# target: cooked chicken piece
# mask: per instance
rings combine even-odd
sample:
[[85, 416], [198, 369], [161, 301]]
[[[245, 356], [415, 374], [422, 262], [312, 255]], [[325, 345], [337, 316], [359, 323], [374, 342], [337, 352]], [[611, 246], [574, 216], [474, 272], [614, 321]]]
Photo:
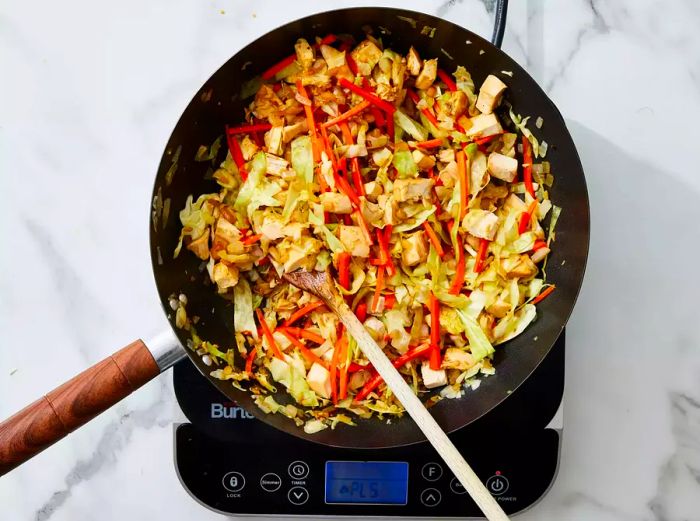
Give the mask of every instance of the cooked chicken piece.
[[443, 358], [442, 367], [464, 371], [472, 367], [475, 363], [471, 354], [458, 348], [451, 347], [446, 349]]
[[282, 140], [283, 126], [274, 126], [264, 134], [264, 138], [265, 144], [267, 148], [267, 152], [271, 154], [281, 155], [283, 151], [281, 146], [282, 144]]
[[444, 106], [444, 110], [447, 115], [455, 119], [464, 114], [468, 106], [468, 99], [466, 93], [458, 89], [457, 91], [451, 92], [446, 104]]
[[284, 159], [272, 154], [266, 153], [266, 159], [267, 173], [273, 175], [282, 176], [284, 172], [286, 172], [290, 164]]
[[510, 194], [506, 200], [503, 205], [503, 209], [508, 211], [512, 210], [525, 211], [527, 210], [527, 204], [523, 202], [523, 201], [518, 195], [514, 194]]
[[254, 104], [254, 115], [260, 119], [268, 119], [270, 123], [280, 125], [285, 121], [279, 112], [284, 108], [284, 104], [273, 90], [271, 86], [263, 84], [256, 94]]
[[320, 396], [327, 399], [331, 397], [331, 383], [330, 374], [328, 370], [320, 364], [315, 361], [308, 372], [306, 379], [310, 388]]
[[531, 258], [532, 262], [536, 264], [544, 260], [551, 250], [547, 247], [543, 247], [536, 250], [536, 251], [531, 254]]
[[210, 252], [209, 251], [209, 244], [210, 230], [207, 228], [201, 236], [187, 244], [187, 249], [193, 252], [196, 256], [202, 260], [208, 260]]
[[455, 161], [455, 150], [452, 148], [448, 148], [446, 149], [441, 149], [438, 153], [438, 161], [443, 163], [447, 163]]
[[368, 199], [373, 202], [377, 202], [378, 196], [382, 194], [383, 191], [381, 183], [374, 181], [372, 181], [364, 184], [365, 192]]
[[239, 241], [242, 234], [237, 228], [226, 219], [221, 217], [217, 220], [214, 235], [214, 242], [220, 242], [224, 245], [233, 242]]
[[255, 154], [260, 148], [251, 140], [249, 136], [246, 135], [241, 141], [240, 146], [243, 157], [248, 162]]
[[493, 315], [497, 318], [502, 318], [510, 311], [511, 307], [510, 303], [500, 299], [498, 300], [486, 308], [487, 312]]
[[428, 254], [428, 243], [424, 233], [422, 230], [411, 234], [406, 238], [401, 238], [402, 254], [402, 262], [407, 266], [413, 266], [425, 261]]
[[446, 373], [444, 369], [435, 370], [431, 369], [428, 362], [423, 362], [421, 366], [421, 374], [423, 381], [424, 386], [429, 389], [443, 386], [447, 384], [447, 377]]
[[225, 290], [238, 284], [239, 276], [239, 269], [233, 266], [228, 266], [221, 262], [214, 264], [212, 275], [213, 281], [216, 283], [220, 293], [226, 292]]
[[421, 178], [419, 179], [397, 179], [394, 183], [394, 196], [396, 201], [403, 202], [411, 200], [417, 200], [429, 198], [431, 190], [435, 182], [432, 179]]
[[370, 76], [373, 68], [379, 61], [382, 55], [382, 51], [372, 40], [367, 39], [362, 42], [351, 52], [351, 56], [357, 65], [359, 75]]
[[393, 195], [382, 194], [377, 197], [377, 201], [379, 205], [384, 211], [384, 218], [385, 224], [389, 224], [391, 225], [395, 224], [396, 218], [397, 206], [397, 202], [394, 200]]
[[389, 102], [393, 102], [397, 99], [400, 89], [385, 83], [378, 83], [376, 87], [376, 93], [378, 97], [384, 100]]
[[493, 240], [498, 229], [498, 217], [491, 212], [478, 209], [471, 209], [466, 215], [462, 224], [463, 228], [471, 234], [477, 237], [490, 240]]
[[284, 235], [283, 228], [284, 230], [284, 225], [283, 221], [279, 218], [274, 217], [270, 216], [266, 216], [263, 220], [263, 224], [259, 227], [258, 232], [263, 235], [263, 237], [271, 241], [282, 238]]
[[306, 120], [302, 120], [294, 124], [288, 125], [283, 127], [282, 136], [282, 140], [284, 144], [288, 143], [297, 136], [308, 131], [307, 123]]
[[412, 156], [418, 167], [421, 170], [427, 171], [434, 167], [436, 163], [434, 156], [429, 155], [418, 149], [412, 151]]
[[361, 212], [366, 221], [374, 226], [381, 226], [384, 215], [384, 211], [379, 205], [369, 201], [366, 197], [362, 196], [360, 198], [360, 208]]
[[436, 78], [438, 61], [437, 59], [431, 59], [425, 61], [422, 69], [415, 81], [415, 87], [418, 89], [424, 90], [429, 88], [432, 85]]
[[332, 47], [324, 44], [320, 48], [322, 56], [326, 63], [329, 70], [331, 70], [346, 65], [345, 51], [339, 51]]
[[351, 253], [351, 255], [359, 257], [369, 257], [369, 246], [359, 226], [355, 226], [339, 225], [339, 239], [347, 251]]
[[501, 133], [503, 130], [497, 117], [493, 114], [481, 114], [469, 119], [471, 126], [466, 131], [466, 135], [469, 137], [477, 137], [488, 136]]
[[325, 192], [320, 194], [319, 198], [325, 212], [341, 214], [351, 214], [353, 210], [350, 198], [345, 194], [330, 192]]
[[439, 172], [438, 176], [444, 186], [450, 188], [455, 186], [458, 179], [458, 169], [457, 164], [453, 159]]
[[378, 342], [384, 342], [384, 338], [387, 333], [386, 328], [382, 321], [375, 317], [370, 316], [365, 320], [364, 325], [365, 327], [374, 340]]
[[297, 40], [295, 46], [296, 60], [302, 68], [305, 70], [309, 68], [313, 65], [315, 58], [315, 53], [313, 47], [309, 44], [307, 40], [301, 38]]
[[476, 108], [485, 114], [490, 114], [499, 103], [506, 86], [499, 78], [493, 75], [488, 75], [480, 89], [476, 104]]
[[417, 52], [413, 46], [410, 47], [407, 57], [407, 68], [411, 76], [418, 76], [421, 70], [422, 66], [422, 61]]
[[504, 261], [509, 261], [513, 258], [511, 257], [502, 261], [502, 267], [506, 272], [506, 276], [508, 279], [519, 278], [527, 278], [536, 274], [537, 272], [537, 268], [535, 264], [527, 254], [521, 254], [518, 258], [517, 262], [511, 267]]
[[492, 176], [507, 182], [512, 182], [517, 175], [518, 165], [517, 159], [499, 153], [493, 152], [488, 157], [488, 169]]

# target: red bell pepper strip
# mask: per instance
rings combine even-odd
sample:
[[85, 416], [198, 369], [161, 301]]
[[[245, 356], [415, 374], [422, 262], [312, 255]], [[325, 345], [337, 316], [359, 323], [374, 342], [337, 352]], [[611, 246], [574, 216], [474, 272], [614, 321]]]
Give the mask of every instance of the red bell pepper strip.
[[264, 336], [270, 348], [275, 356], [280, 359], [284, 359], [283, 355], [277, 344], [267, 323], [260, 308], [256, 308], [256, 313]]
[[483, 145], [488, 143], [504, 133], [500, 132], [491, 135], [479, 138], [473, 141], [473, 142], [479, 146]]
[[458, 295], [461, 291], [465, 281], [466, 261], [462, 237], [458, 232], [457, 237], [457, 251], [455, 252], [456, 260], [456, 270], [455, 277], [449, 289], [449, 294]]
[[[420, 357], [423, 357], [430, 352], [430, 344], [426, 343], [409, 350], [404, 354], [392, 361], [392, 365], [398, 369], [407, 364], [408, 362]], [[362, 388], [357, 394], [354, 399], [357, 402], [361, 401], [380, 384], [383, 380], [379, 374], [375, 374]], [[358, 370], [366, 369], [368, 367], [359, 366]], [[352, 365], [350, 369], [354, 369]]]
[[375, 291], [373, 297], [371, 305], [372, 312], [377, 312], [379, 301], [380, 296], [384, 286], [384, 278], [385, 270], [384, 266], [377, 266], [376, 284]]
[[533, 252], [545, 247], [547, 247], [547, 245], [546, 241], [540, 240], [536, 240], [533, 246], [532, 250]]
[[259, 346], [255, 346], [250, 352], [247, 357], [246, 359], [245, 368], [245, 372], [252, 376], [252, 366], [258, 347]]
[[442, 247], [440, 239], [427, 221], [424, 221], [422, 225], [430, 241], [435, 249], [437, 253], [440, 258], [444, 257], [445, 253]]
[[426, 149], [439, 147], [443, 144], [443, 139], [439, 138], [435, 138], [435, 139], [425, 141], [421, 141], [416, 143], [416, 147]]
[[346, 79], [341, 77], [339, 80], [339, 84], [344, 87], [359, 95], [374, 105], [388, 113], [393, 115], [396, 109], [395, 107], [388, 102], [379, 98], [379, 97]]
[[248, 174], [245, 168], [245, 162], [240, 145], [235, 137], [227, 133], [226, 135], [228, 147], [235, 164], [237, 165], [241, 178], [244, 182], [247, 178]]
[[385, 295], [385, 301], [384, 305], [385, 309], [393, 309], [396, 303], [396, 297], [394, 293], [389, 293], [391, 294]]
[[338, 347], [340, 363], [339, 372], [339, 387], [338, 396], [341, 401], [347, 397], [348, 373], [348, 362], [347, 358], [349, 345], [347, 336], [345, 334], [340, 338]]
[[226, 131], [228, 135], [246, 134], [258, 132], [262, 131], [266, 131], [272, 128], [272, 125], [265, 123], [258, 123], [260, 124], [244, 125], [236, 127], [227, 127]]
[[522, 136], [523, 162], [523, 181], [527, 191], [534, 200], [536, 197], [532, 180], [532, 156], [531, 145], [526, 136]]
[[[270, 80], [277, 74], [293, 63], [296, 59], [296, 54], [288, 56], [262, 73], [261, 78], [264, 80]], [[321, 40], [320, 44], [329, 45], [337, 40], [337, 35], [329, 34]], [[318, 49], [321, 46], [318, 44], [314, 44], [314, 48]]]
[[437, 69], [437, 75], [445, 84], [449, 90], [453, 92], [457, 90], [457, 86], [455, 82], [452, 78], [447, 72], [442, 69]]
[[341, 347], [340, 345], [342, 337], [342, 328], [341, 332], [338, 337], [338, 341], [333, 351], [330, 368], [331, 394], [332, 400], [335, 405], [338, 401], [338, 383], [337, 379], [338, 363]]
[[474, 266], [474, 273], [480, 273], [483, 269], [483, 264], [487, 254], [488, 247], [491, 242], [487, 239], [481, 238], [480, 241]]
[[389, 247], [389, 243], [392, 231], [392, 225], [386, 225], [384, 229], [377, 229], [377, 240], [380, 250], [379, 261], [378, 265], [382, 265], [386, 267], [387, 273], [390, 277], [395, 274], [396, 270], [392, 260]]
[[359, 114], [372, 105], [369, 101], [365, 100], [351, 108], [345, 112], [336, 117], [328, 120], [321, 125], [326, 128], [345, 121]]
[[349, 290], [350, 288], [350, 270], [349, 268], [351, 260], [351, 255], [347, 252], [341, 252], [338, 256], [338, 277], [339, 283], [344, 289]]
[[355, 313], [357, 317], [360, 322], [364, 322], [366, 320], [367, 316], [367, 306], [365, 302], [360, 302], [357, 306]]
[[298, 349], [304, 357], [312, 363], [317, 363], [324, 367], [328, 370], [328, 363], [320, 358], [312, 351], [302, 342], [298, 338], [294, 337], [288, 329], [280, 329], [280, 332]]
[[[433, 112], [430, 108], [426, 107], [426, 108], [420, 110], [431, 123], [437, 128], [439, 128], [439, 124]], [[420, 97], [416, 92], [411, 89], [406, 89], [409, 96], [416, 105], [420, 102]]]
[[323, 301], [317, 301], [307, 304], [295, 312], [283, 323], [283, 327], [287, 327], [290, 326], [299, 319], [303, 317], [312, 311], [324, 305]]
[[429, 298], [429, 307], [431, 315], [430, 338], [430, 356], [429, 360], [430, 368], [434, 370], [439, 370], [441, 365], [440, 342], [440, 309], [439, 302], [433, 293], [431, 291]]
[[349, 68], [353, 75], [353, 76], [357, 76], [358, 72], [358, 68], [356, 63], [353, 57], [352, 57], [350, 53], [346, 54], [346, 61]]
[[519, 221], [518, 229], [518, 233], [521, 234], [526, 231], [530, 224], [531, 218], [537, 207], [538, 201], [535, 199], [530, 205], [527, 210], [521, 214]]
[[466, 155], [464, 150], [458, 150], [456, 154], [458, 172], [458, 176], [460, 183], [460, 221], [466, 216], [469, 199], [469, 180], [466, 167]]
[[293, 63], [296, 59], [296, 53], [283, 59], [262, 73], [261, 78], [264, 80], [269, 80], [273, 78], [280, 72]]
[[531, 304], [536, 304], [540, 302], [546, 298], [547, 296], [553, 292], [556, 286], [552, 285], [548, 287], [532, 300]]
[[248, 246], [253, 244], [257, 242], [262, 238], [262, 234], [255, 234], [257, 235], [252, 235], [242, 240], [242, 244]]
[[285, 327], [281, 329], [287, 330], [298, 337], [307, 339], [312, 341], [320, 345], [326, 342], [324, 338], [318, 334], [313, 332], [306, 329], [299, 328], [295, 327]]

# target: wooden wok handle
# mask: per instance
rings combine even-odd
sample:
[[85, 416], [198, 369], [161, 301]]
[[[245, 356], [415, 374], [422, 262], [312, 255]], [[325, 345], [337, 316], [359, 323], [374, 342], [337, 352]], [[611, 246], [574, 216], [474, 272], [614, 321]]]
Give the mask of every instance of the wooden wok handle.
[[141, 340], [137, 340], [84, 371], [17, 413], [0, 424], [0, 477], [106, 410], [158, 375], [160, 371], [152, 354]]

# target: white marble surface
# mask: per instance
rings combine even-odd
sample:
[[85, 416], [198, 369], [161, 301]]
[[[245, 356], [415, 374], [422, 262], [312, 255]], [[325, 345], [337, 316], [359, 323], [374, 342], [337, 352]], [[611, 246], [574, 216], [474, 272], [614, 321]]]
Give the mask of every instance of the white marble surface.
[[[512, 3], [504, 47], [541, 82], [567, 119], [586, 170], [591, 199], [592, 235], [589, 266], [583, 290], [568, 330], [565, 436], [559, 478], [543, 501], [520, 520], [700, 521], [700, 336], [697, 313], [700, 204], [696, 128], [700, 115], [700, 8], [696, 2], [524, 0]], [[0, 15], [0, 158], [0, 221], [5, 239], [0, 251], [0, 419], [136, 336], [147, 336], [163, 327], [148, 258], [147, 223], [151, 183], [165, 140], [191, 95], [218, 65], [256, 36], [294, 18], [327, 8], [328, 3], [218, 0], [93, 2], [24, 0], [4, 3]], [[171, 424], [176, 413], [169, 375], [165, 375], [94, 422], [0, 480], [0, 519], [11, 521], [221, 519], [195, 503], [180, 486], [172, 465]], [[474, 0], [440, 2], [405, 0], [392, 4], [438, 14], [488, 36], [491, 17], [484, 3]], [[335, 5], [359, 5], [348, 0]]]

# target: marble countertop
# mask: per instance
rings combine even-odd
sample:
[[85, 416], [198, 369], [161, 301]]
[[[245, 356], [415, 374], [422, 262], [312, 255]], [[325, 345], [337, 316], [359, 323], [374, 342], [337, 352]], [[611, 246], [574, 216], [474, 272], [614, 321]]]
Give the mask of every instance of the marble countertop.
[[[583, 290], [568, 329], [563, 453], [559, 475], [550, 492], [523, 520], [700, 521], [700, 340], [696, 306], [700, 195], [695, 124], [700, 118], [700, 8], [694, 2], [570, 1], [526, 0], [512, 3], [504, 48], [540, 82], [565, 116], [584, 163], [590, 193], [592, 224], [589, 264]], [[26, 0], [6, 4], [0, 16], [0, 195], [0, 221], [6, 238], [0, 252], [0, 419], [137, 336], [147, 337], [165, 326], [151, 274], [146, 226], [153, 175], [169, 133], [192, 94], [221, 63], [255, 37], [287, 21], [321, 10], [319, 2], [237, 2], [233, 0], [112, 2]], [[0, 480], [0, 519], [11, 521], [221, 519], [192, 500], [179, 484], [172, 462], [172, 422], [178, 416], [169, 375], [163, 375], [98, 419]], [[487, 36], [491, 33], [492, 1], [403, 1], [386, 3], [439, 15]], [[336, 6], [360, 5], [344, 0]]]

